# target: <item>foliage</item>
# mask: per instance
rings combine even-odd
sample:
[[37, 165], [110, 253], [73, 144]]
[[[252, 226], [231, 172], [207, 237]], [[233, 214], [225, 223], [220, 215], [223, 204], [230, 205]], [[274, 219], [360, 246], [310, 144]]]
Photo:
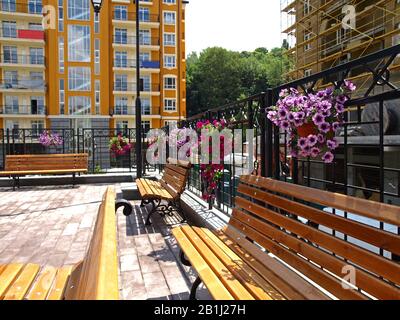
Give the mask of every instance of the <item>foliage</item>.
[[132, 150], [132, 145], [126, 137], [124, 137], [120, 132], [117, 136], [112, 138], [109, 143], [109, 148], [113, 155], [116, 156], [120, 156], [125, 155], [130, 152], [131, 148]]
[[259, 48], [252, 52], [236, 52], [217, 47], [205, 49], [199, 56], [196, 52], [188, 55], [187, 62], [187, 106], [189, 115], [193, 115], [212, 108], [218, 107], [223, 105], [264, 91], [269, 87], [274, 87], [284, 82], [284, 74], [289, 70], [291, 62], [285, 53], [286, 48], [276, 48], [269, 51], [265, 48]]
[[339, 144], [335, 137], [335, 133], [343, 126], [343, 114], [345, 111], [345, 104], [349, 99], [349, 94], [356, 89], [355, 85], [349, 81], [345, 81], [341, 88], [335, 90], [330, 88], [313, 93], [302, 94], [294, 88], [281, 90], [280, 98], [276, 106], [272, 107], [266, 117], [282, 130], [288, 133], [290, 137], [288, 144], [292, 157], [309, 157], [316, 158], [321, 157], [325, 163], [332, 163], [334, 159], [333, 151], [337, 149]]
[[47, 147], [54, 146], [58, 146], [62, 145], [64, 141], [63, 141], [62, 137], [57, 134], [58, 133], [52, 133], [48, 131], [45, 131], [39, 135], [39, 141], [43, 146]]

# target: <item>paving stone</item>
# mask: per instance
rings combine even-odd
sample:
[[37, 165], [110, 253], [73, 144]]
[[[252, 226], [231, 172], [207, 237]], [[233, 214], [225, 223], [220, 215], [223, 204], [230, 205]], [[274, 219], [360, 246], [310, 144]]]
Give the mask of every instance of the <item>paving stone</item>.
[[140, 270], [140, 267], [138, 258], [136, 254], [131, 254], [129, 255], [124, 255], [120, 256], [120, 268], [121, 272], [133, 271], [137, 271]]

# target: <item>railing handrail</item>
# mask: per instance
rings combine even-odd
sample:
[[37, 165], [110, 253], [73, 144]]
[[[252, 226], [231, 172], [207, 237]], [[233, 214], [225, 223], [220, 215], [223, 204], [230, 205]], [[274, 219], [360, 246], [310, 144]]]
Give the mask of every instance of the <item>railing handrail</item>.
[[[134, 23], [136, 20], [136, 12], [128, 12], [130, 11], [124, 12], [123, 12], [115, 10], [113, 12], [113, 18], [114, 20], [123, 21], [128, 21], [132, 20]], [[147, 16], [151, 19], [142, 19], [139, 21], [144, 22], [160, 22], [160, 15], [156, 14], [146, 14], [145, 16]], [[119, 19], [116, 17], [116, 13], [126, 15], [127, 18], [125, 19]], [[140, 18], [141, 17], [144, 15], [139, 14]]]

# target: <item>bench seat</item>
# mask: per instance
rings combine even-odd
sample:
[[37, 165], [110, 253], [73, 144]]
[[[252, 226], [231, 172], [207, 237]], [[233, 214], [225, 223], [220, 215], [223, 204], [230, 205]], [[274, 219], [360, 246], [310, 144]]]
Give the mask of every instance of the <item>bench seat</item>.
[[[190, 298], [195, 299], [197, 287], [203, 282], [210, 292], [213, 298], [220, 300], [231, 299], [243, 300], [258, 299], [268, 300], [275, 299], [302, 299], [323, 300], [327, 299], [358, 300], [378, 299], [385, 300], [400, 300], [400, 265], [396, 258], [400, 253], [400, 235], [386, 230], [387, 225], [398, 228], [400, 224], [400, 207], [369, 201], [345, 195], [328, 192], [255, 176], [242, 176], [237, 190], [238, 194], [230, 221], [226, 227], [218, 231], [186, 226], [177, 227], [172, 231], [181, 249], [181, 259], [184, 264], [193, 267], [199, 275], [192, 287]], [[315, 204], [347, 213], [343, 215], [330, 213], [317, 208]], [[367, 224], [370, 219], [375, 220], [375, 227]], [[358, 221], [351, 217], [358, 215]]]
[[147, 179], [138, 179], [136, 181], [139, 191], [143, 200], [148, 200], [160, 199], [168, 201], [173, 201], [174, 197], [169, 193], [167, 191], [162, 185], [160, 182]]
[[0, 171], [0, 176], [14, 176], [19, 175], [17, 176], [28, 175], [34, 175], [61, 174], [82, 173], [86, 173], [89, 171], [86, 169], [61, 169], [59, 170], [31, 170], [11, 171]]
[[97, 219], [88, 251], [83, 261], [73, 266], [65, 266], [57, 269], [51, 266], [42, 266], [30, 263], [25, 264], [13, 263], [6, 265], [0, 265], [0, 300], [119, 300], [117, 244], [116, 209], [126, 204], [117, 202], [114, 187], [108, 187], [98, 211]]

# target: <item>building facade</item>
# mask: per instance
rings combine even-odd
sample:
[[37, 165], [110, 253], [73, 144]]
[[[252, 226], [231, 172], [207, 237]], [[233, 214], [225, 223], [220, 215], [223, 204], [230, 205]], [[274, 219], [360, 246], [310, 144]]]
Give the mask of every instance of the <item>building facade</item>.
[[[287, 75], [289, 79], [296, 79], [305, 77], [383, 49], [400, 43], [400, 1], [394, 0], [281, 0], [282, 28], [289, 45], [288, 54], [293, 58], [294, 68]], [[353, 70], [351, 76], [357, 84], [362, 84], [366, 79]], [[397, 70], [400, 64], [396, 63], [391, 66], [391, 70]]]
[[[0, 37], [1, 54], [0, 67], [2, 79], [0, 85], [0, 128], [9, 129], [25, 128], [39, 131], [45, 128], [53, 129], [68, 128], [135, 128], [136, 72], [136, 8], [131, 0], [104, 0], [99, 16], [95, 14], [90, 0], [1, 0], [0, 5], [1, 32]], [[142, 126], [147, 129], [173, 125], [186, 117], [185, 13], [185, 3], [180, 0], [141, 0], [140, 5], [140, 61], [142, 112]]]

